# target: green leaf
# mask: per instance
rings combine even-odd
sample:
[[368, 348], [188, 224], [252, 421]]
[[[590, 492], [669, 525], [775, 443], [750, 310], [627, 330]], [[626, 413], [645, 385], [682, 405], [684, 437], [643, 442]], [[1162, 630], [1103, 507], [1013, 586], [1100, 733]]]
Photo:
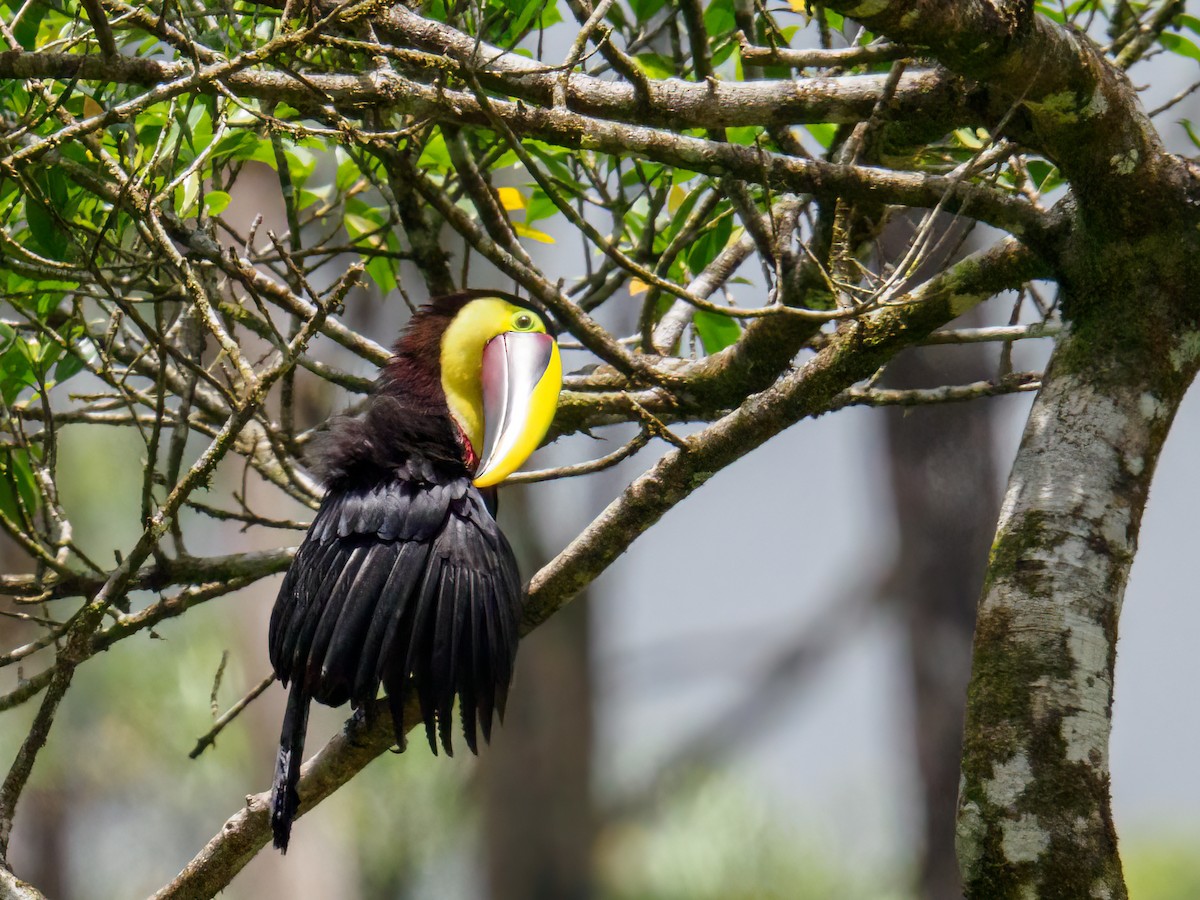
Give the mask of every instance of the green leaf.
[[714, 354], [736, 342], [741, 334], [741, 328], [737, 321], [733, 318], [706, 310], [696, 310], [693, 319], [693, 324], [707, 354]]
[[59, 168], [51, 168], [37, 176], [36, 180], [41, 196], [37, 197], [31, 194], [26, 196], [26, 217], [35, 251], [56, 260], [67, 260], [70, 243], [67, 231], [61, 227], [60, 220], [70, 218], [72, 211], [71, 194], [66, 176]]
[[32, 248], [35, 252], [54, 260], [66, 260], [68, 241], [65, 230], [61, 229], [49, 207], [33, 197], [26, 197], [26, 216], [32, 240]]
[[36, 50], [38, 32], [43, 21], [50, 9], [41, 3], [33, 2], [26, 10], [20, 21], [13, 29], [13, 35], [21, 46], [28, 51]]
[[805, 127], [812, 136], [824, 149], [828, 150], [832, 144], [837, 132], [837, 125], [830, 123], [807, 124]]
[[664, 4], [664, 0], [629, 0], [629, 6], [638, 20], [643, 22], [649, 19], [662, 8]]
[[17, 338], [0, 357], [0, 393], [7, 404], [12, 404], [26, 387], [36, 387], [38, 383], [35, 376], [31, 360], [25, 346], [25, 341]]
[[228, 159], [247, 160], [252, 156], [261, 139], [253, 131], [239, 130], [224, 136], [219, 142], [210, 157], [214, 164]]
[[558, 0], [552, 0], [552, 2], [546, 4], [538, 21], [538, 28], [544, 29], [560, 23], [564, 21], [563, 16], [558, 7]]
[[655, 53], [642, 53], [633, 58], [637, 66], [648, 76], [655, 79], [665, 79], [673, 77], [676, 73], [674, 61], [665, 56]]
[[50, 369], [63, 354], [64, 348], [56, 342], [49, 342], [41, 346], [35, 364], [39, 373], [43, 378], [48, 374]]
[[1181, 35], [1170, 32], [1163, 32], [1159, 37], [1160, 43], [1169, 51], [1178, 55], [1200, 61], [1200, 48], [1191, 40]]
[[537, 158], [556, 178], [565, 183], [578, 186], [578, 181], [573, 175], [567, 164], [574, 152], [564, 148], [556, 147], [537, 141], [526, 141], [525, 145], [529, 152]]
[[[718, 48], [714, 50], [711, 61], [714, 67], [719, 67], [724, 63], [739, 49], [733, 40], [725, 40]], [[737, 62], [738, 67], [740, 68], [740, 53]]]
[[335, 185], [337, 192], [343, 193], [356, 184], [362, 175], [356, 160], [348, 156], [339, 162], [336, 174]]
[[1048, 191], [1062, 184], [1061, 176], [1056, 166], [1043, 160], [1033, 159], [1028, 161], [1026, 168], [1039, 193]]
[[5, 447], [0, 452], [0, 510], [10, 519], [16, 522], [22, 522], [21, 507], [30, 516], [37, 510], [40, 498], [28, 451], [23, 448], [13, 447]]
[[17, 341], [14, 346], [15, 351], [24, 358], [29, 376], [30, 386], [40, 386], [40, 382], [44, 380], [50, 369], [63, 353], [63, 347], [56, 342], [51, 341], [44, 343], [36, 337], [28, 337], [23, 340]]
[[394, 260], [385, 256], [375, 256], [367, 262], [365, 268], [368, 275], [378, 286], [383, 295], [389, 293], [395, 289], [398, 283], [396, 273]]
[[368, 242], [376, 236], [384, 221], [382, 215], [376, 210], [368, 208], [361, 208], [353, 212], [347, 211], [343, 218], [343, 224], [351, 242], [357, 242], [366, 234]]
[[196, 156], [211, 144], [213, 139], [213, 123], [206, 103], [198, 102], [189, 110], [187, 120], [190, 146]]
[[298, 208], [303, 210], [319, 202], [327, 202], [333, 194], [334, 190], [334, 185], [326, 184], [314, 189], [302, 188], [296, 192], [296, 197]]
[[173, 197], [175, 211], [180, 217], [189, 215], [198, 202], [200, 188], [200, 179], [198, 173], [193, 172], [174, 190]]
[[722, 203], [714, 212], [715, 219], [713, 224], [702, 233], [687, 252], [687, 267], [694, 274], [699, 274], [710, 264], [726, 245], [732, 232], [733, 218], [728, 214], [729, 203]]
[[1186, 118], [1179, 121], [1189, 138], [1196, 147], [1200, 147], [1200, 134], [1195, 129], [1192, 122]]
[[1057, 3], [1043, 2], [1040, 0], [1036, 4], [1036, 8], [1037, 12], [1054, 22], [1060, 25], [1065, 24], [1066, 19]]
[[525, 224], [531, 224], [539, 220], [551, 217], [559, 213], [559, 208], [539, 187], [534, 189], [526, 205], [525, 214]]
[[515, 151], [510, 148], [500, 154], [491, 165], [491, 171], [497, 171], [512, 166], [520, 166], [520, 160]]
[[67, 380], [77, 374], [85, 368], [85, 364], [82, 358], [72, 351], [65, 355], [55, 368], [54, 375], [54, 379], [57, 384]]
[[[48, 319], [50, 313], [56, 309], [64, 296], [64, 292], [55, 290], [47, 290], [43, 287], [39, 287], [40, 292], [34, 304], [34, 310], [37, 320], [44, 322]], [[78, 285], [72, 285], [73, 289]]]
[[451, 169], [451, 162], [444, 138], [440, 131], [430, 137], [426, 143], [418, 160], [417, 167], [423, 169], [430, 168], [443, 172]]
[[288, 168], [294, 185], [298, 187], [304, 185], [315, 169], [318, 157], [316, 153], [308, 147], [299, 146], [285, 148], [284, 154], [288, 164]]
[[[665, 237], [673, 238], [678, 229], [682, 227], [698, 201], [707, 191], [709, 187], [708, 183], [703, 183], [687, 193], [675, 209], [670, 210], [671, 200], [668, 201], [668, 210], [671, 216], [670, 234]], [[682, 192], [683, 188], [677, 184], [672, 188], [673, 192], [677, 191]]]
[[657, 163], [643, 162], [631, 167], [622, 174], [622, 184], [628, 187], [638, 188], [644, 185], [654, 184], [666, 167]]
[[545, 7], [544, 3], [529, 2], [527, 0], [522, 5], [521, 9], [516, 19], [511, 27], [511, 33], [515, 35], [521, 35], [532, 23], [535, 16], [539, 16], [543, 11]]
[[9, 300], [17, 307], [38, 321], [45, 322], [52, 312], [56, 310], [67, 292], [77, 290], [79, 286], [78, 282], [54, 279], [27, 278], [10, 271], [6, 275], [5, 283], [0, 283], [0, 297], [6, 292]]
[[746, 146], [755, 146], [757, 137], [762, 131], [761, 126], [740, 126], [727, 128], [727, 136], [730, 143]]
[[705, 28], [710, 36], [717, 37], [724, 35], [734, 29], [735, 23], [732, 0], [713, 0], [705, 11], [703, 18]]
[[205, 195], [204, 202], [205, 214], [209, 216], [216, 216], [221, 214], [228, 206], [231, 200], [230, 194], [224, 191], [214, 190], [209, 192]]
[[277, 170], [278, 163], [272, 143], [269, 138], [256, 136], [255, 144], [249, 152], [242, 155], [241, 160], [249, 162], [258, 162], [268, 165], [272, 170]]

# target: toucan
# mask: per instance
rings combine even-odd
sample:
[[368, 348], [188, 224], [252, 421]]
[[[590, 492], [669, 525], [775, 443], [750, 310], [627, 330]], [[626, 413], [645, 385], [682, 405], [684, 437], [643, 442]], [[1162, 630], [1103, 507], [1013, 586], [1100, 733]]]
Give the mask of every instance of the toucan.
[[503, 293], [470, 291], [437, 298], [415, 312], [382, 370], [362, 417], [333, 419], [313, 453], [313, 467], [327, 491], [283, 581], [269, 621], [269, 656], [277, 677], [289, 690], [272, 790], [271, 819], [275, 846], [285, 853], [299, 801], [297, 790], [310, 701], [368, 711], [383, 685], [398, 747], [405, 746], [405, 707], [410, 691], [415, 691], [431, 749], [452, 754], [452, 708], [458, 697], [463, 735], [469, 750], [477, 753], [477, 729], [488, 742], [494, 715], [502, 719], [516, 655], [522, 588], [513, 551], [495, 520], [496, 486], [523, 463], [543, 439], [555, 414], [562, 377], [561, 359], [550, 317], [534, 304]]

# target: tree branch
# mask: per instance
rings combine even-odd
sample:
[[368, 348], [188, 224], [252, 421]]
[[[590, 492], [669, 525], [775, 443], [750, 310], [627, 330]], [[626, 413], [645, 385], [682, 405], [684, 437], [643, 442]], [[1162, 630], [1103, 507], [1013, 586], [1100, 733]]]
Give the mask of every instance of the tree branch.
[[940, 62], [962, 75], [986, 82], [999, 97], [1019, 106], [1032, 120], [1032, 132], [1022, 130], [1015, 137], [1043, 152], [1058, 165], [1093, 226], [1127, 230], [1130, 220], [1142, 222], [1141, 228], [1157, 227], [1160, 216], [1158, 195], [1171, 196], [1189, 179], [1182, 163], [1167, 152], [1127, 78], [1083, 32], [1064, 28], [1034, 12], [1032, 2], [934, 0], [922, 3], [920, 16], [908, 16], [908, 3], [863, 4], [857, 0], [827, 0], [821, 4], [858, 20], [873, 31], [899, 42], [927, 48]]
[[[647, 80], [649, 94], [644, 112], [632, 112], [637, 106], [636, 87], [572, 74], [566, 108], [587, 116], [669, 129], [716, 128], [755, 125], [785, 125], [821, 122], [852, 123], [867, 117], [882, 92], [886, 76], [866, 75], [808, 79], [699, 83], [670, 80]], [[359, 73], [310, 72], [301, 79], [287, 71], [239, 70], [209, 72], [186, 87], [204, 94], [218, 94], [218, 82], [239, 97], [297, 105], [328, 104], [345, 111], [384, 108], [419, 113], [400, 85], [422, 83], [382, 70]], [[111, 59], [96, 55], [8, 50], [0, 54], [0, 79], [34, 78], [165, 87], [193, 75], [190, 63], [121, 56]], [[962, 88], [943, 72], [930, 70], [904, 76], [893, 98], [896, 115], [928, 113], [935, 103], [965, 124], [977, 116], [962, 104]], [[536, 75], [488, 76], [487, 70], [478, 71], [479, 81], [489, 89], [539, 105], [552, 106], [552, 88], [559, 83], [557, 75], [534, 63]], [[469, 67], [464, 74], [476, 75]]]

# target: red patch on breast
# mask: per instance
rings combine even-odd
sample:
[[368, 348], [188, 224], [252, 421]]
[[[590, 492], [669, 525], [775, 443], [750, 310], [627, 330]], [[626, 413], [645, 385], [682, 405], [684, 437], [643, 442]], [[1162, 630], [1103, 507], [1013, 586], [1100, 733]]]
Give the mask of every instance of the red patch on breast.
[[459, 424], [455, 422], [456, 429], [460, 445], [462, 449], [463, 453], [464, 462], [468, 471], [474, 474], [480, 462], [479, 457], [465, 432]]

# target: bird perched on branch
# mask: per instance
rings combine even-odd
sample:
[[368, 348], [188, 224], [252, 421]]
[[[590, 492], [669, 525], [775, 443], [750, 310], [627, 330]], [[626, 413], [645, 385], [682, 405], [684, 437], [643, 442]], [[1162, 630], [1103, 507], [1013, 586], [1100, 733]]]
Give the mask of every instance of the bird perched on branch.
[[281, 683], [290, 686], [272, 792], [272, 825], [275, 846], [285, 852], [299, 801], [297, 790], [310, 701], [368, 709], [383, 684], [399, 747], [405, 745], [405, 705], [411, 689], [417, 696], [431, 749], [451, 753], [452, 708], [457, 695], [465, 744], [475, 753], [478, 731], [489, 741], [494, 714], [502, 718], [516, 654], [522, 591], [515, 558], [495, 519], [495, 486], [517, 469], [539, 444], [553, 419], [562, 380], [560, 354], [546, 315], [528, 302], [498, 293], [466, 292], [437, 299], [416, 312], [380, 376], [363, 417], [336, 419], [314, 456], [327, 493], [283, 581], [270, 621], [269, 656]]

